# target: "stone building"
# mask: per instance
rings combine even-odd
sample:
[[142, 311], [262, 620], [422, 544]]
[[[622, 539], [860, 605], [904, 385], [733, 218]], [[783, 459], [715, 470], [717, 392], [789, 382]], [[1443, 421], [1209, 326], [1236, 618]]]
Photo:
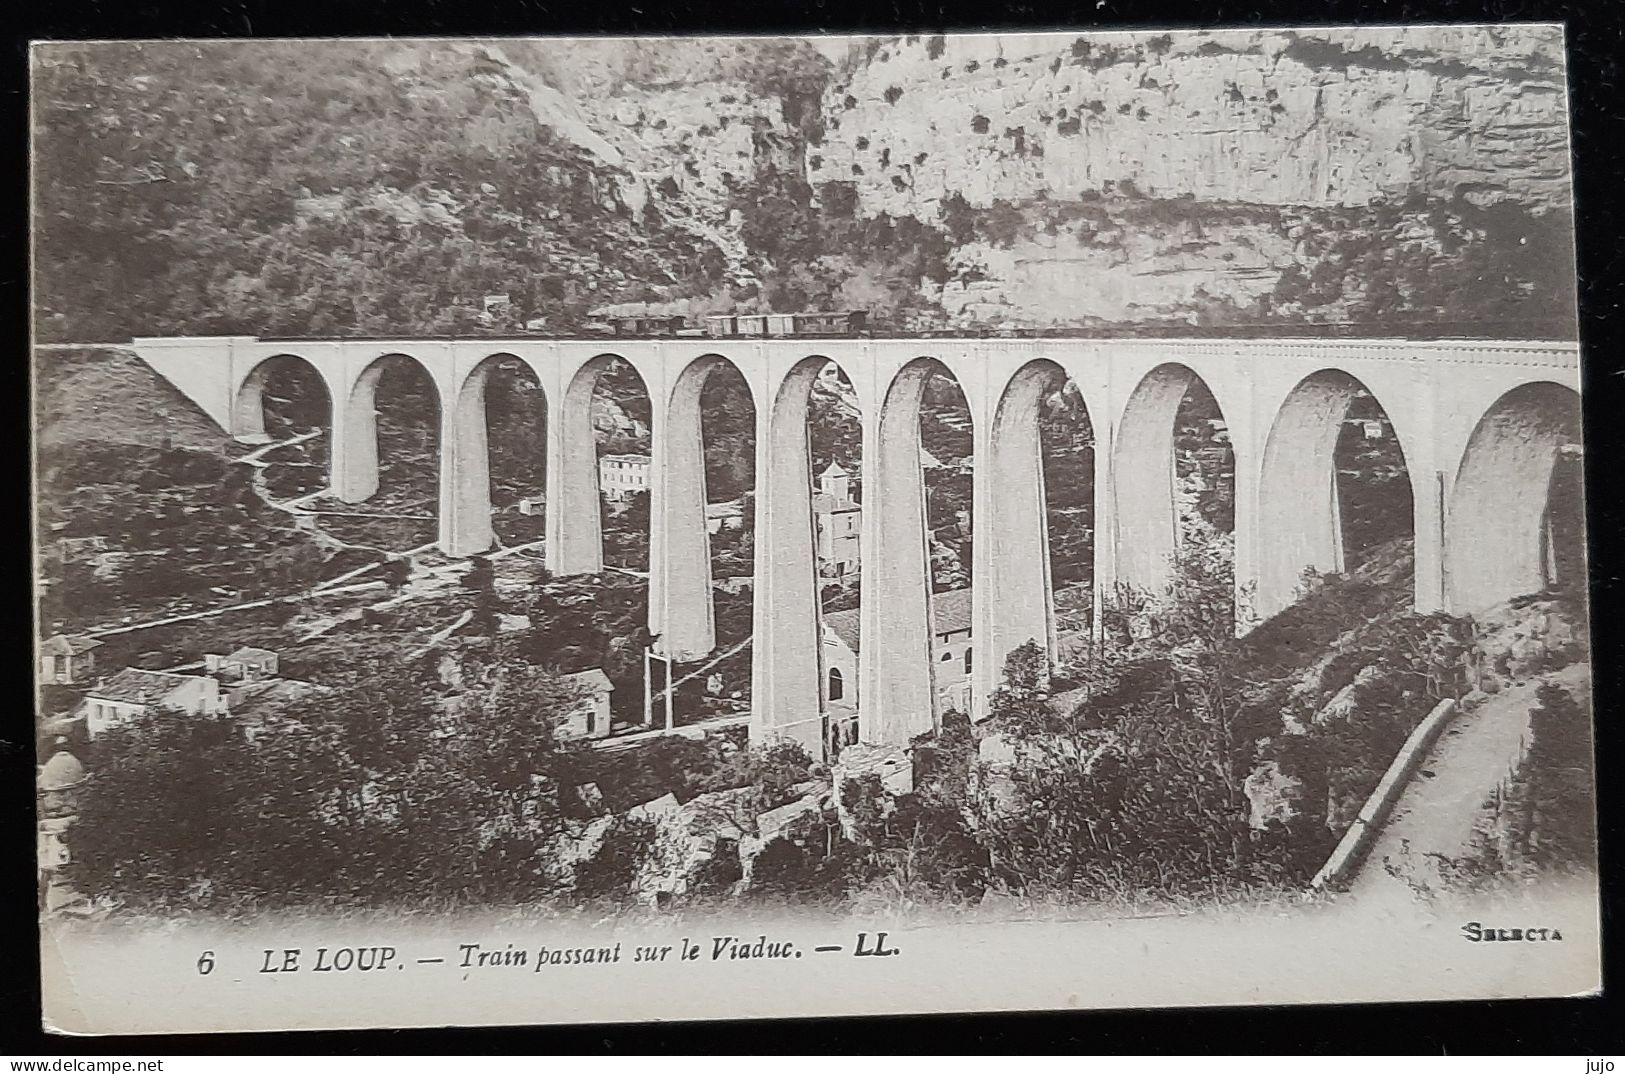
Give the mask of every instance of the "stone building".
[[[933, 595], [933, 631], [932, 664], [933, 682], [941, 709], [969, 713], [972, 664], [971, 628], [971, 590], [962, 589]], [[823, 618], [824, 695], [831, 724], [839, 727], [855, 720], [859, 706], [858, 669], [860, 609], [854, 609], [826, 614]], [[852, 741], [854, 736], [843, 732], [843, 742]]]
[[603, 456], [599, 461], [600, 487], [602, 494], [612, 502], [623, 502], [636, 493], [650, 491], [650, 456], [629, 454], [612, 454]]
[[254, 682], [277, 677], [279, 665], [277, 652], [263, 648], [245, 646], [225, 655], [210, 653], [205, 655], [205, 670], [224, 681]]
[[850, 475], [834, 461], [819, 476], [819, 488], [811, 497], [816, 529], [816, 555], [822, 571], [842, 578], [858, 566], [862, 515], [861, 506], [851, 498]]
[[737, 530], [743, 527], [744, 506], [740, 500], [706, 504], [706, 521], [708, 533], [715, 534], [725, 529]]
[[556, 732], [561, 739], [578, 738], [600, 738], [609, 734], [611, 721], [610, 695], [615, 687], [599, 667], [586, 670], [560, 676], [566, 683], [579, 687], [584, 696], [577, 706], [560, 719]]
[[59, 685], [74, 685], [88, 682], [94, 678], [94, 652], [102, 643], [87, 636], [56, 634], [41, 643], [39, 651], [39, 680], [42, 684]]
[[92, 739], [110, 729], [141, 718], [155, 708], [172, 708], [192, 715], [211, 716], [226, 712], [226, 702], [220, 693], [218, 680], [208, 675], [190, 675], [126, 668], [86, 691], [86, 696], [80, 710], [85, 719], [86, 734]]

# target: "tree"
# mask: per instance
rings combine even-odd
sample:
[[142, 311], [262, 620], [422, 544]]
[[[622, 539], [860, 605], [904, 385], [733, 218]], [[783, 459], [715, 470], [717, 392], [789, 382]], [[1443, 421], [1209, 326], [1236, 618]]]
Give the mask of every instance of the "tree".
[[460, 586], [473, 595], [471, 610], [474, 614], [468, 626], [476, 633], [489, 634], [495, 631], [502, 608], [502, 602], [495, 589], [495, 575], [489, 556], [481, 554], [471, 557], [469, 568], [460, 579]]
[[265, 715], [251, 738], [235, 720], [166, 712], [110, 731], [95, 743], [78, 819], [66, 836], [73, 855], [72, 882], [86, 894], [153, 910], [260, 911], [274, 906], [489, 904], [528, 900], [558, 890], [553, 846], [561, 825], [557, 782], [571, 767], [552, 727], [578, 701], [574, 690], [540, 669], [478, 664], [468, 671], [482, 687], [450, 698], [426, 666], [381, 659], [359, 665], [334, 690], [285, 703]]
[[1048, 654], [1036, 641], [1030, 639], [1010, 652], [1005, 660], [1002, 683], [990, 697], [990, 712], [999, 724], [1021, 729], [1038, 728], [1047, 724], [1052, 714], [1048, 704], [1050, 672]]

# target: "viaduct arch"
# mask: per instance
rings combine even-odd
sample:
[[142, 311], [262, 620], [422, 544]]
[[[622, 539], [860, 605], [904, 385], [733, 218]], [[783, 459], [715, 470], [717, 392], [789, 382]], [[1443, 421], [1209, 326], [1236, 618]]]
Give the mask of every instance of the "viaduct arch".
[[[1292, 388], [1277, 411], [1265, 441], [1259, 485], [1259, 567], [1254, 609], [1264, 619], [1291, 605], [1306, 568], [1322, 573], [1342, 572], [1345, 568], [1344, 538], [1340, 518], [1335, 455], [1338, 439], [1354, 399], [1363, 392], [1373, 395], [1386, 415], [1391, 408], [1356, 376], [1330, 367], [1310, 374]], [[1410, 432], [1395, 425], [1395, 433], [1409, 476], [1411, 452], [1406, 445]]]
[[386, 355], [405, 354], [429, 373], [441, 398], [441, 547], [451, 556], [477, 553], [491, 544], [481, 364], [497, 356], [513, 356], [534, 370], [548, 405], [546, 557], [555, 574], [586, 574], [603, 566], [590, 406], [591, 387], [613, 354], [629, 363], [647, 387], [652, 409], [651, 628], [664, 650], [680, 660], [708, 652], [713, 642], [698, 398], [708, 372], [730, 362], [748, 383], [756, 413], [753, 737], [794, 739], [816, 755], [823, 749], [819, 612], [810, 505], [811, 469], [806, 427], [809, 392], [820, 367], [833, 360], [851, 381], [861, 411], [865, 501], [862, 535], [861, 737], [870, 742], [903, 742], [931, 725], [929, 577], [917, 420], [923, 378], [939, 367], [958, 383], [971, 414], [974, 449], [972, 604], [976, 619], [972, 716], [982, 716], [1008, 650], [1032, 637], [1054, 646], [1035, 410], [1040, 397], [1063, 377], [1079, 388], [1095, 434], [1095, 599], [1119, 581], [1142, 585], [1164, 579], [1177, 531], [1173, 506], [1173, 418], [1182, 397], [1199, 380], [1212, 392], [1227, 425], [1235, 466], [1235, 570], [1237, 595], [1257, 593], [1259, 614], [1284, 607], [1304, 566], [1336, 567], [1340, 547], [1329, 497], [1329, 456], [1352, 393], [1363, 388], [1380, 401], [1402, 446], [1413, 493], [1416, 609], [1471, 613], [1544, 584], [1546, 492], [1558, 452], [1577, 435], [1578, 345], [1540, 341], [1073, 339], [616, 340], [613, 352], [592, 340], [261, 340], [251, 337], [137, 339], [135, 351], [234, 437], [263, 437], [263, 362], [291, 354], [321, 374], [334, 408], [330, 487], [341, 499], [362, 500], [376, 488], [375, 363]]
[[1226, 406], [1208, 382], [1188, 365], [1168, 361], [1147, 372], [1133, 389], [1122, 412], [1114, 453], [1113, 491], [1118, 548], [1117, 583], [1153, 592], [1165, 588], [1172, 575], [1179, 544], [1178, 508], [1176, 490], [1176, 418], [1187, 395], [1199, 385], [1213, 395], [1222, 419], [1228, 423]]
[[1468, 614], [1486, 609], [1511, 597], [1539, 590], [1552, 581], [1548, 556], [1548, 491], [1560, 449], [1579, 440], [1579, 394], [1568, 386], [1545, 381], [1521, 385], [1501, 395], [1474, 426], [1456, 473], [1447, 525], [1445, 566], [1447, 607]]

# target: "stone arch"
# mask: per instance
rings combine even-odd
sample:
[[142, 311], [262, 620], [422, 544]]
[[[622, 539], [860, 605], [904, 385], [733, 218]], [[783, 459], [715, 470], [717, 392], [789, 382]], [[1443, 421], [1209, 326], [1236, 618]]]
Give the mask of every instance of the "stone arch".
[[[1388, 413], [1365, 383], [1345, 371], [1327, 368], [1304, 377], [1287, 395], [1276, 414], [1266, 440], [1260, 474], [1257, 532], [1258, 578], [1254, 609], [1261, 618], [1271, 617], [1293, 602], [1305, 569], [1326, 573], [1346, 571], [1345, 541], [1336, 457], [1339, 440], [1356, 399], [1369, 396], [1384, 417]], [[1409, 484], [1409, 461], [1401, 443], [1399, 449]], [[1404, 516], [1408, 527], [1413, 519], [1408, 507]]]
[[[1118, 581], [1138, 590], [1159, 591], [1171, 581], [1180, 539], [1176, 494], [1176, 420], [1185, 397], [1195, 384], [1213, 394], [1208, 382], [1187, 365], [1170, 362], [1155, 367], [1139, 381], [1125, 405], [1113, 449], [1115, 540]], [[1223, 407], [1213, 395], [1222, 421], [1227, 421]]]
[[411, 365], [432, 388], [430, 394], [438, 412], [445, 404], [433, 372], [420, 360], [410, 354], [391, 352], [376, 356], [365, 365], [351, 383], [344, 399], [342, 412], [336, 416], [335, 425], [342, 425], [342, 433], [335, 434], [335, 489], [340, 500], [353, 503], [367, 500], [378, 491], [380, 452], [377, 418], [377, 394], [379, 382], [389, 366], [398, 360]]
[[[1453, 484], [1446, 524], [1444, 561], [1448, 609], [1455, 614], [1475, 614], [1514, 597], [1543, 590], [1553, 579], [1549, 550], [1551, 519], [1550, 491], [1559, 451], [1578, 440], [1580, 430], [1579, 395], [1572, 387], [1545, 381], [1522, 385], [1503, 394], [1478, 421], [1469, 438]], [[1563, 519], [1570, 527], [1583, 527], [1583, 519]]]
[[281, 371], [293, 366], [307, 372], [313, 380], [321, 385], [329, 426], [332, 419], [333, 391], [319, 368], [305, 356], [294, 353], [283, 353], [268, 356], [255, 363], [239, 385], [234, 397], [230, 427], [236, 440], [242, 443], [258, 444], [269, 442], [265, 422], [265, 390], [272, 378]]
[[592, 412], [593, 393], [602, 374], [619, 363], [633, 371], [653, 407], [654, 401], [647, 382], [634, 364], [620, 355], [606, 352], [593, 356], [576, 369], [555, 405], [557, 432], [550, 431], [549, 440], [555, 450], [548, 457], [547, 555], [551, 572], [562, 576], [602, 571], [604, 564], [602, 505], [599, 491], [598, 462]]
[[813, 455], [809, 425], [814, 385], [826, 368], [833, 365], [852, 382], [840, 364], [820, 353], [798, 359], [776, 387], [767, 413], [759, 416], [753, 626], [752, 740], [782, 739], [798, 742], [813, 756], [823, 756], [830, 737], [822, 702], [826, 690], [840, 681], [842, 702], [851, 705], [858, 683], [825, 678], [818, 555], [812, 499]]
[[940, 720], [936, 661], [933, 657], [934, 625], [925, 482], [922, 470], [920, 416], [927, 382], [935, 375], [946, 376], [959, 388], [951, 370], [935, 358], [924, 356], [905, 363], [886, 386], [877, 416], [874, 458], [865, 460], [866, 480], [865, 525], [868, 531], [862, 579], [861, 637], [884, 640], [884, 644], [864, 644], [861, 649], [859, 697], [863, 739], [872, 742], [904, 742], [935, 727]]

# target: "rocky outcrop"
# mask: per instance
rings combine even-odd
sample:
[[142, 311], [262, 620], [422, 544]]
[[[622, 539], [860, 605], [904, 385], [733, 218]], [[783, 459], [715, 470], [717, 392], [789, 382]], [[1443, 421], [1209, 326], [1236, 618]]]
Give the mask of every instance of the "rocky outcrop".
[[1256, 767], [1245, 779], [1243, 789], [1249, 805], [1248, 823], [1251, 828], [1260, 831], [1272, 823], [1287, 824], [1300, 814], [1304, 788], [1303, 781], [1284, 772], [1278, 762], [1270, 760]]
[[1216, 33], [911, 37], [885, 46], [825, 94], [827, 137], [816, 150], [822, 174], [854, 181], [863, 211], [934, 217], [944, 199], [956, 193], [975, 206], [1132, 189], [1146, 196], [1279, 206], [1349, 206], [1468, 188], [1481, 198], [1511, 197], [1537, 205], [1567, 204], [1566, 104], [1562, 84], [1561, 34], [1557, 27], [1437, 27], [1323, 31], [1252, 31]]
[[1587, 650], [1583, 622], [1577, 626], [1574, 610], [1561, 600], [1528, 598], [1508, 602], [1475, 617], [1475, 645], [1469, 657], [1469, 707], [1482, 697], [1585, 659]]

